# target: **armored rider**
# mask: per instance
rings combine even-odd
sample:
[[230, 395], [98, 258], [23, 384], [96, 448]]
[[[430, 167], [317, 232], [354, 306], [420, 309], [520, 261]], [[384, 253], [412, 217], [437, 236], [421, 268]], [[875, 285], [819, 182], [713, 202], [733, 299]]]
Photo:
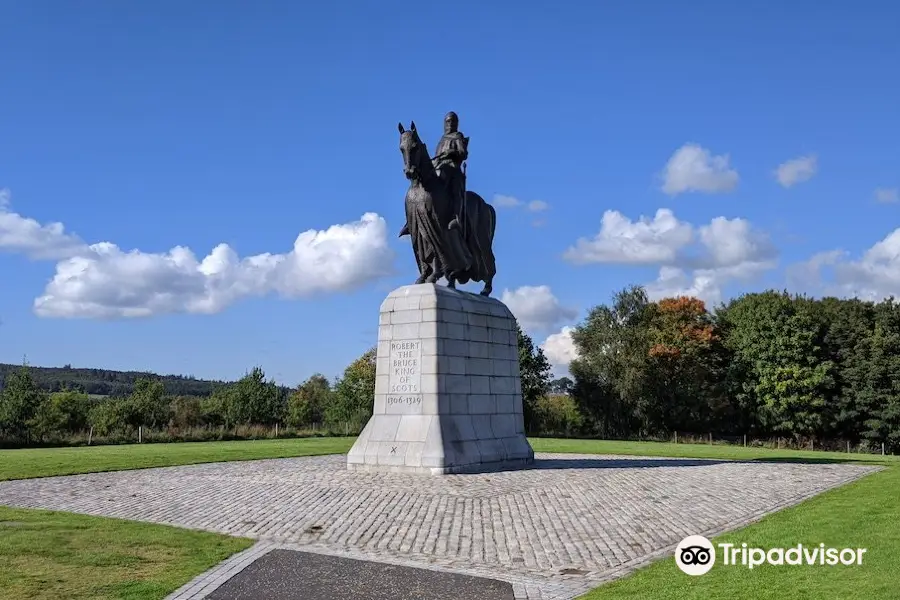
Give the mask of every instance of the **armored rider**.
[[450, 228], [459, 228], [462, 235], [465, 235], [464, 229], [466, 222], [464, 215], [466, 188], [465, 174], [462, 167], [468, 156], [468, 146], [469, 138], [458, 131], [458, 116], [452, 111], [446, 114], [444, 118], [444, 133], [437, 145], [433, 165], [453, 200], [453, 214], [456, 218], [450, 223]]

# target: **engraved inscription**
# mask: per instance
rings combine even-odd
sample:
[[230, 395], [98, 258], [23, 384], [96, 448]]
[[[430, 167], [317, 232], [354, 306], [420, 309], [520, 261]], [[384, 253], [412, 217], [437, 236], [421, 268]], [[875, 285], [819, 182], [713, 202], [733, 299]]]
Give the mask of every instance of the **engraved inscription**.
[[409, 406], [421, 404], [422, 399], [420, 395], [387, 395], [387, 402], [388, 406], [399, 405]]
[[[392, 400], [403, 400], [411, 395], [421, 394], [421, 341], [417, 340], [391, 341], [390, 348], [390, 367], [388, 403], [400, 403]], [[417, 402], [421, 402], [420, 396]]]

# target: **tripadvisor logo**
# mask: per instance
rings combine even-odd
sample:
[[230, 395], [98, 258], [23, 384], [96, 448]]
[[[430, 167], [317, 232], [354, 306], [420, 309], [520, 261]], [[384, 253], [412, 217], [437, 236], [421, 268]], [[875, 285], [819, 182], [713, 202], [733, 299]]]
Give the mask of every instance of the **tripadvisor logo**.
[[[745, 542], [739, 546], [732, 543], [720, 543], [716, 545], [721, 553], [721, 564], [728, 566], [743, 566], [751, 569], [766, 564], [777, 566], [788, 565], [843, 566], [862, 565], [865, 548], [841, 548], [827, 547], [822, 542], [817, 546], [805, 546], [801, 544], [788, 548], [772, 548], [767, 550], [760, 548], [750, 547]], [[706, 574], [716, 564], [716, 550], [711, 542], [704, 536], [688, 536], [677, 545], [675, 553], [676, 565], [686, 574], [696, 576]]]
[[715, 551], [712, 544], [707, 538], [697, 535], [693, 535], [682, 540], [678, 545], [675, 552], [675, 558], [677, 566], [688, 575], [697, 576], [705, 574], [714, 566], [716, 559]]

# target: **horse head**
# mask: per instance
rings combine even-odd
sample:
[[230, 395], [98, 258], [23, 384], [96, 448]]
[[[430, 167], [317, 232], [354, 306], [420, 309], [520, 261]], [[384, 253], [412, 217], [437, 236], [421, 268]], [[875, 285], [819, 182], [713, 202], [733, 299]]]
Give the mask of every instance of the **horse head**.
[[409, 130], [405, 130], [402, 123], [398, 123], [398, 129], [400, 133], [400, 151], [403, 157], [404, 165], [404, 174], [408, 180], [421, 180], [432, 168], [431, 160], [426, 146], [419, 137], [416, 128], [415, 123], [411, 122]]

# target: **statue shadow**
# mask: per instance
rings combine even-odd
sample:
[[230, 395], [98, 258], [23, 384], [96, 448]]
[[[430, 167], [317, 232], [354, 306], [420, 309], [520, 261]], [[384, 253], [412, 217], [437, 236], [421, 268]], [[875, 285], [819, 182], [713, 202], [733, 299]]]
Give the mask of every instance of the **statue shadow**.
[[720, 464], [737, 462], [733, 461], [712, 459], [655, 459], [651, 458], [621, 459], [599, 459], [575, 458], [569, 459], [565, 458], [543, 459], [536, 458], [534, 462], [526, 468], [530, 470], [609, 469], [621, 469], [679, 467], [705, 467]]

